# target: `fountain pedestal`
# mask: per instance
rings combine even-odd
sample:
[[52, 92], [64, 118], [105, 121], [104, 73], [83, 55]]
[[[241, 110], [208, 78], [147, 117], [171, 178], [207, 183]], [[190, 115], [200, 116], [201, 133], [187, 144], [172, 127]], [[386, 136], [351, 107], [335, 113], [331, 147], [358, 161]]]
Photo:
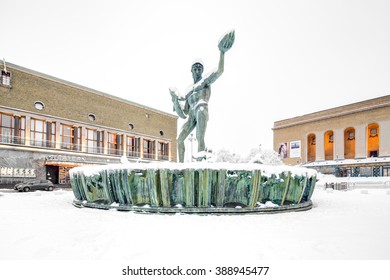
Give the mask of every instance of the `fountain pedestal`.
[[311, 197], [314, 190], [316, 179], [316, 172], [312, 169], [284, 166], [270, 166], [255, 164], [228, 164], [206, 163], [187, 163], [189, 164], [158, 163], [142, 164], [138, 163], [120, 164], [100, 166], [78, 167], [70, 170], [71, 183], [75, 198], [73, 204], [78, 207], [88, 207], [102, 209], [115, 209], [125, 211], [129, 211], [153, 213], [187, 213], [210, 214], [233, 214], [268, 213], [309, 210], [312, 206]]

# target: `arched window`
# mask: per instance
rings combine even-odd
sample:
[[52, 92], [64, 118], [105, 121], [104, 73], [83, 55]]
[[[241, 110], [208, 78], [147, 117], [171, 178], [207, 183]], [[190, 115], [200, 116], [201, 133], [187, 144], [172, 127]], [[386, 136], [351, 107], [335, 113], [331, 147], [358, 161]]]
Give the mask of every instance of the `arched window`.
[[347, 159], [354, 159], [355, 157], [355, 129], [353, 128], [346, 128], [344, 132], [344, 158]]
[[309, 134], [307, 138], [307, 161], [310, 162], [315, 161], [316, 159], [316, 135], [314, 134]]
[[334, 155], [334, 135], [333, 131], [326, 131], [324, 135], [324, 144], [325, 160], [333, 160], [334, 158], [333, 153]]
[[379, 125], [374, 123], [367, 126], [367, 157], [378, 157], [379, 155]]

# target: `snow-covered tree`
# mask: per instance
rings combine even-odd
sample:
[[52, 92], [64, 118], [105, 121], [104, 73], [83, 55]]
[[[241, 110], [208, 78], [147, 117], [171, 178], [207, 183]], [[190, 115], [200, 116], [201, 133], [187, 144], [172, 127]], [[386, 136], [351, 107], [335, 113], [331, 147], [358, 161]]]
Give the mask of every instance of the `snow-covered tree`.
[[279, 165], [283, 164], [283, 163], [279, 156], [275, 151], [267, 149], [263, 150], [264, 149], [253, 148], [255, 149], [251, 149], [251, 150], [248, 157], [247, 158], [247, 162], [264, 164], [271, 165]]
[[214, 160], [216, 162], [224, 162], [237, 163], [242, 162], [247, 163], [247, 162], [264, 164], [269, 165], [279, 165], [283, 163], [279, 156], [275, 151], [266, 149], [265, 150], [257, 148], [254, 148], [250, 150], [248, 157], [242, 158], [239, 154], [231, 153], [229, 150], [225, 149], [218, 150], [215, 155]]
[[232, 153], [226, 149], [222, 149], [216, 152], [216, 162], [227, 162], [236, 163], [241, 161], [241, 159], [240, 155], [233, 153]]

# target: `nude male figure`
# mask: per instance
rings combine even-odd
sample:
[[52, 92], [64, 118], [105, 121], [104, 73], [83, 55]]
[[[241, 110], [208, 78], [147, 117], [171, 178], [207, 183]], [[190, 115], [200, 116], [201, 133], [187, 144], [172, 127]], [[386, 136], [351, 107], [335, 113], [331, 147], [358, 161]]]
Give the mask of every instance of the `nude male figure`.
[[[174, 109], [180, 117], [187, 120], [183, 126], [177, 140], [179, 157], [179, 162], [184, 162], [184, 156], [185, 150], [184, 141], [196, 127], [196, 137], [198, 144], [198, 152], [205, 151], [206, 146], [204, 141], [208, 118], [208, 103], [211, 93], [211, 84], [215, 82], [222, 74], [224, 70], [224, 58], [225, 52], [231, 48], [234, 42], [235, 34], [233, 30], [224, 36], [220, 41], [218, 47], [220, 51], [220, 57], [217, 71], [212, 72], [203, 78], [202, 76], [204, 68], [203, 63], [199, 60], [194, 62], [191, 68], [194, 83], [184, 97], [179, 97], [176, 88], [169, 88], [174, 106]], [[184, 107], [181, 106], [180, 102], [184, 102]]]

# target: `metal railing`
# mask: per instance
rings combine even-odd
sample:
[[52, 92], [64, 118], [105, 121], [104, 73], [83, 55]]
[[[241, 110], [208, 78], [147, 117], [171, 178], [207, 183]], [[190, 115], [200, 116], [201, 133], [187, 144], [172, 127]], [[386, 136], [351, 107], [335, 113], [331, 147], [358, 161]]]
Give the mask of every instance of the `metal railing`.
[[342, 182], [328, 182], [324, 184], [325, 189], [330, 188], [336, 190], [342, 191], [346, 191], [356, 189], [376, 188], [383, 189], [390, 189], [390, 180], [371, 180], [367, 179], [369, 180], [354, 181]]
[[9, 134], [0, 134], [0, 143], [11, 144], [24, 145], [24, 138], [17, 136], [13, 136]]
[[[24, 137], [18, 137], [7, 134], [8, 135], [0, 135], [0, 144], [7, 144], [21, 146], [26, 146], [25, 143], [29, 143], [29, 147], [56, 149], [57, 145], [54, 141], [41, 140], [31, 139]], [[61, 147], [57, 150], [64, 150], [78, 152], [83, 152], [91, 154], [104, 154], [104, 147], [91, 147], [86, 145], [82, 145], [67, 143], [60, 142], [58, 146]], [[142, 159], [169, 161], [169, 156], [153, 153], [143, 153]], [[123, 156], [124, 154], [123, 149], [107, 149], [107, 155], [118, 156]], [[132, 158], [141, 158], [141, 151], [126, 151], [126, 156]]]
[[340, 182], [342, 183], [326, 183], [325, 186], [326, 189], [329, 188], [336, 190], [343, 191], [351, 190], [353, 189], [353, 185], [349, 183], [345, 182]]

